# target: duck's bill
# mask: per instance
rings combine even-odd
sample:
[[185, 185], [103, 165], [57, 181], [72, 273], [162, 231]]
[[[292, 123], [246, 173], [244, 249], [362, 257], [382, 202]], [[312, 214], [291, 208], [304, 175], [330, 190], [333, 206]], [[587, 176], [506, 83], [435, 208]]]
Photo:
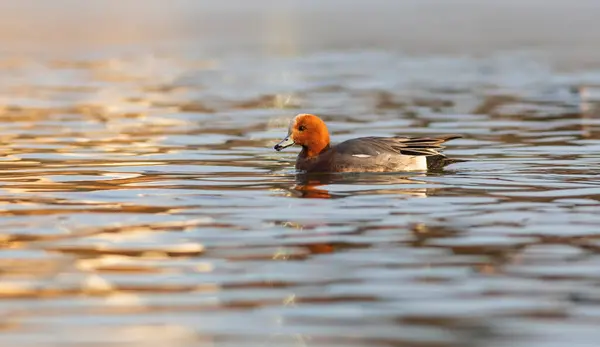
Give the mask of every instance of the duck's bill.
[[293, 140], [291, 140], [290, 136], [288, 136], [280, 142], [274, 146], [274, 148], [276, 151], [280, 151], [295, 144]]

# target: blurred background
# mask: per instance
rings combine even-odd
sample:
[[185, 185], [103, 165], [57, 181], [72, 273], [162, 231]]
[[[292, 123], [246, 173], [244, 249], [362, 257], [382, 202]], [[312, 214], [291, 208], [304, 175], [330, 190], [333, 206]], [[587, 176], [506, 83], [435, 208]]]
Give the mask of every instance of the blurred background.
[[[529, 347], [596, 346], [600, 336], [599, 184], [600, 150], [600, 1], [588, 0], [369, 0], [170, 0], [51, 0], [0, 1], [0, 330], [1, 346], [286, 346]], [[448, 143], [447, 155], [468, 160], [440, 173], [402, 173], [307, 177], [293, 171], [297, 147], [278, 153], [271, 147], [285, 135], [290, 117], [302, 112], [318, 113], [327, 123], [335, 142], [361, 136], [464, 134], [464, 138]]]
[[591, 0], [559, 1], [528, 0], [490, 1], [460, 0], [447, 1], [435, 0], [373, 1], [343, 0], [273, 1], [261, 0], [249, 1], [235, 0], [213, 1], [176, 0], [168, 3], [159, 0], [143, 1], [92, 1], [60, 0], [51, 2], [40, 0], [2, 1], [0, 5], [1, 15], [0, 34], [7, 50], [19, 47], [47, 52], [72, 48], [87, 50], [105, 45], [146, 45], [150, 48], [169, 47], [193, 42], [194, 49], [203, 50], [220, 48], [232, 50], [249, 49], [278, 52], [282, 54], [301, 54], [322, 50], [351, 49], [382, 49], [413, 54], [455, 54], [464, 55], [489, 54], [505, 50], [522, 50], [546, 53], [546, 58], [566, 67], [588, 66], [598, 61], [598, 53], [594, 46], [599, 3]]

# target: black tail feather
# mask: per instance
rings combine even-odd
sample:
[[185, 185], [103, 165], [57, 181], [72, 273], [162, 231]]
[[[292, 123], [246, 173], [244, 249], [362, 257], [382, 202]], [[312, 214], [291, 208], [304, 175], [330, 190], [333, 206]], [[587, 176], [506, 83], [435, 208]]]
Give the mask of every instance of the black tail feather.
[[467, 162], [467, 160], [457, 159], [452, 159], [447, 157], [443, 155], [437, 155], [433, 156], [428, 156], [427, 159], [427, 166], [430, 171], [439, 171], [443, 169], [445, 167], [452, 164], [462, 162]]

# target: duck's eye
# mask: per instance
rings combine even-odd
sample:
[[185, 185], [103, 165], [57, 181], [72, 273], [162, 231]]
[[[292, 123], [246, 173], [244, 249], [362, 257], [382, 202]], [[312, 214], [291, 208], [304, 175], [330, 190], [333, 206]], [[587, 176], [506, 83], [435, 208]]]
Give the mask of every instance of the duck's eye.
[[304, 125], [300, 125], [298, 129], [300, 130], [298, 131], [302, 131], [306, 130], [306, 127]]

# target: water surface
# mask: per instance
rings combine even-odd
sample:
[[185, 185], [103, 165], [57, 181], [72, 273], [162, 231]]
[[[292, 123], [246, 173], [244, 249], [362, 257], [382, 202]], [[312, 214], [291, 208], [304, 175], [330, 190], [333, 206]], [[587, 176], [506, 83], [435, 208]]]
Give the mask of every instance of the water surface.
[[[0, 262], [1, 344], [19, 346], [487, 346], [595, 346], [600, 318], [599, 165], [600, 67], [564, 54], [557, 60], [552, 47], [565, 47], [561, 37], [545, 46], [504, 47], [496, 40], [496, 49], [487, 49], [486, 35], [480, 37], [484, 54], [424, 51], [408, 53], [386, 41], [362, 46], [347, 35], [309, 38], [267, 26], [261, 32], [278, 33], [270, 44], [231, 34], [246, 43], [224, 40], [222, 31], [210, 39], [182, 37], [180, 41], [161, 41], [161, 48], [141, 39], [136, 46], [101, 42], [88, 49], [52, 45], [21, 51], [7, 49], [0, 61], [0, 139], [4, 153], [0, 161]], [[319, 114], [327, 121], [335, 141], [364, 136], [463, 134], [464, 138], [448, 143], [447, 155], [468, 160], [440, 173], [363, 174], [308, 176], [293, 172], [296, 148], [277, 153], [271, 147], [285, 135], [288, 119], [303, 111]], [[581, 1], [578, 13], [584, 18], [592, 5]], [[287, 37], [314, 44], [300, 50]], [[549, 7], [541, 13], [555, 17], [562, 8]], [[580, 35], [579, 51], [590, 48]], [[291, 32], [311, 33], [296, 25]]]

